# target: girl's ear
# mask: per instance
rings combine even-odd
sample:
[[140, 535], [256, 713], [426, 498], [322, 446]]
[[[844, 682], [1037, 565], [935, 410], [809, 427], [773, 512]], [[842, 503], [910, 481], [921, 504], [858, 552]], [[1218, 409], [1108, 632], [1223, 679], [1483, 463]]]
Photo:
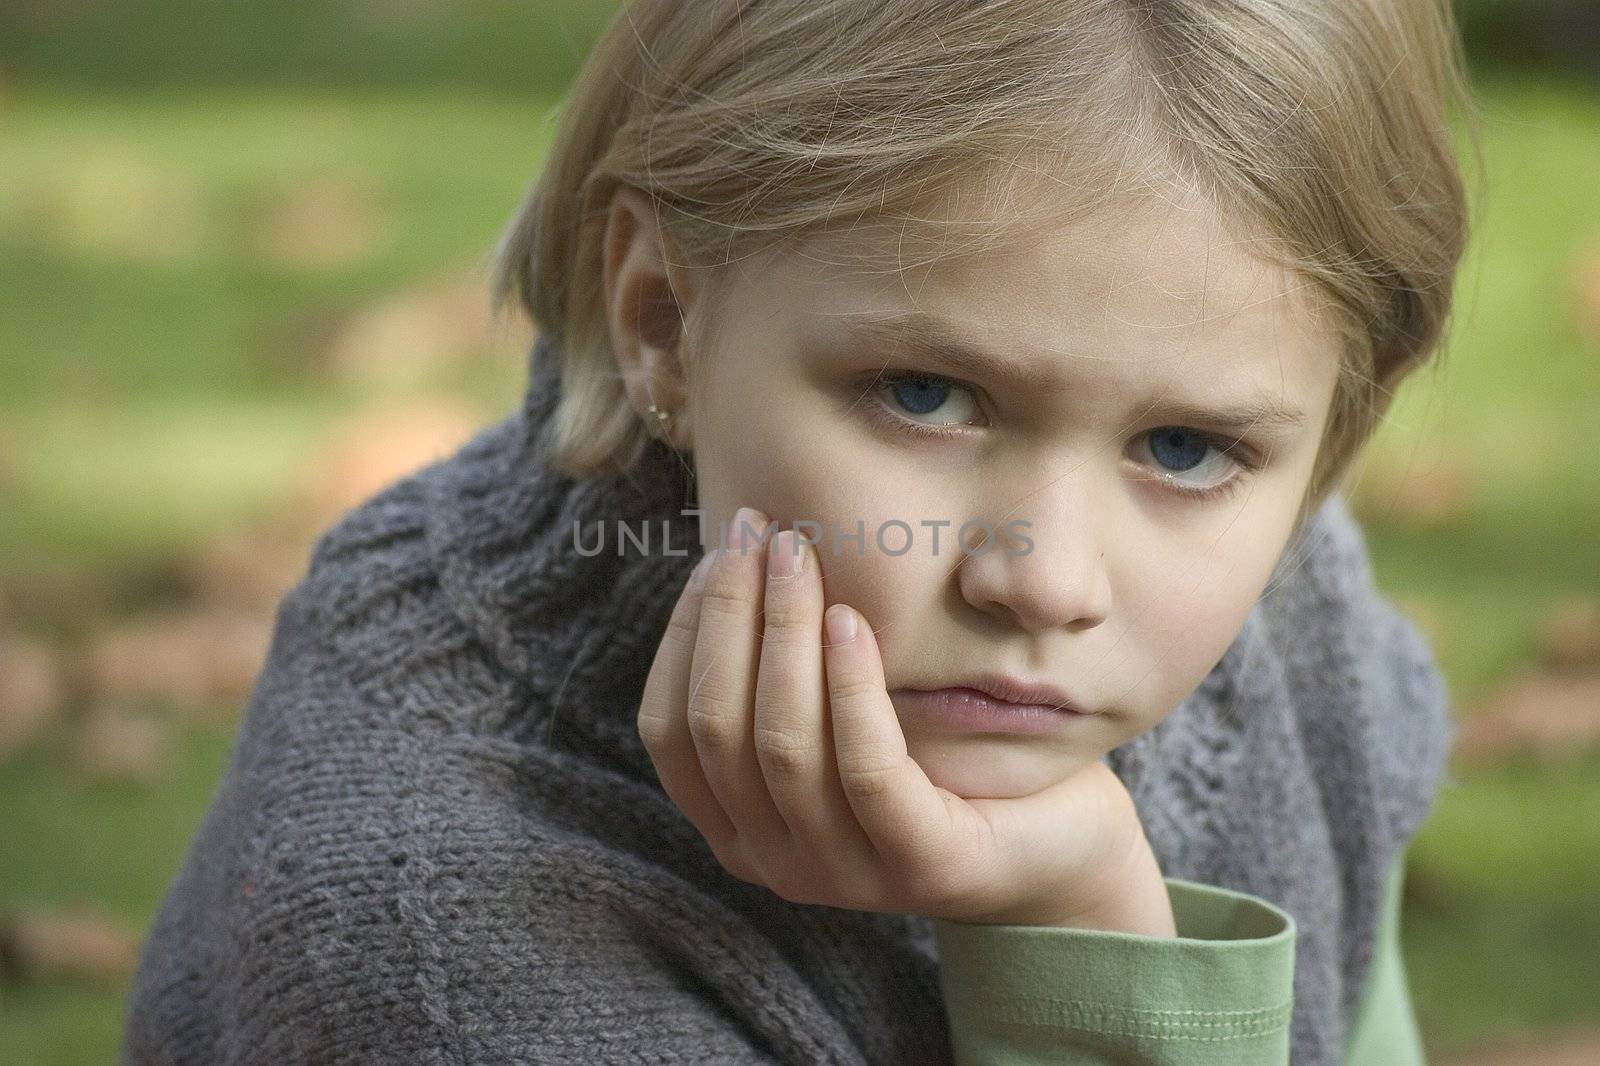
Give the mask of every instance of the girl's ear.
[[675, 257], [672, 242], [661, 226], [654, 202], [637, 188], [621, 184], [611, 201], [602, 248], [604, 300], [612, 351], [622, 375], [629, 402], [648, 428], [678, 450], [688, 450], [691, 444], [686, 406], [686, 325], [696, 293], [686, 264]]

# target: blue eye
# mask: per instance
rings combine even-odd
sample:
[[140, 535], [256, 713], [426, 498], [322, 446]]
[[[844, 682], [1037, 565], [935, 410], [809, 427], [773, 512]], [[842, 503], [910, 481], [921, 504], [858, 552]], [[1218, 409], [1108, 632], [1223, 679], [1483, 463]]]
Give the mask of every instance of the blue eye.
[[1192, 469], [1204, 459], [1211, 445], [1208, 440], [1197, 434], [1181, 427], [1161, 427], [1151, 433], [1151, 451], [1162, 464], [1181, 472]]
[[898, 402], [909, 411], [916, 414], [927, 414], [941, 406], [949, 392], [949, 385], [939, 379], [915, 377], [907, 377], [890, 386]]
[[[1200, 499], [1221, 499], [1242, 487], [1249, 474], [1260, 465], [1238, 446], [1240, 441], [1228, 441], [1210, 434], [1179, 426], [1162, 426], [1150, 431], [1145, 437], [1149, 453], [1160, 467], [1157, 479], [1181, 494]], [[1207, 465], [1211, 467], [1211, 475], [1204, 483], [1198, 484], [1170, 475], [1187, 473]]]
[[[1220, 501], [1241, 489], [1262, 463], [1243, 442], [1182, 426], [1160, 426], [1135, 438], [1144, 444], [1136, 461], [1156, 474], [1152, 478], [1182, 496], [1197, 500]], [[920, 371], [881, 371], [873, 381], [880, 400], [869, 407], [873, 418], [897, 433], [916, 438], [946, 440], [966, 439], [971, 430], [986, 423], [973, 421], [981, 416], [973, 389], [949, 378]], [[941, 410], [956, 416], [949, 421], [922, 421], [925, 417]], [[1208, 476], [1199, 482], [1179, 476], [1193, 471]]]
[[[942, 376], [909, 371], [882, 372], [878, 380], [884, 413], [908, 431], [939, 434], [947, 433], [963, 425], [972, 425], [980, 415], [973, 390]], [[953, 418], [948, 421], [921, 422], [917, 419], [942, 410]]]

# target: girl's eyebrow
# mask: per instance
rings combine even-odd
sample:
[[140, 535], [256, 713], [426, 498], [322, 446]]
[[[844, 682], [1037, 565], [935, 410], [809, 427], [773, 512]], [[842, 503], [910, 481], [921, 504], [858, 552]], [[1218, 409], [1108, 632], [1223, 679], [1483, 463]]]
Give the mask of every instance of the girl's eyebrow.
[[[896, 311], [871, 310], [847, 314], [846, 343], [862, 344], [917, 353], [958, 376], [996, 381], [1028, 394], [1045, 395], [1066, 391], [1069, 383], [1043, 366], [1037, 369], [1009, 360], [972, 342], [957, 322], [922, 310]], [[1260, 393], [1220, 402], [1200, 402], [1183, 398], [1155, 398], [1150, 405], [1175, 418], [1226, 428], [1286, 432], [1303, 426], [1308, 418], [1302, 410], [1289, 406], [1270, 394]]]

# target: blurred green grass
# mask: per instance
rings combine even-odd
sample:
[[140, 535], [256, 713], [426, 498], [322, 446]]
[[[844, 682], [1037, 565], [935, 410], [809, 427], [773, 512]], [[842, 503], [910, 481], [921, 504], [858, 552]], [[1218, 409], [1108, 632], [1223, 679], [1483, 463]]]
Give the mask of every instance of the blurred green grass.
[[568, 83], [591, 42], [619, 5], [618, 0], [287, 0], [269, 5], [219, 4], [206, 0], [95, 0], [94, 4], [59, 0], [18, 0], [0, 11], [0, 67], [18, 69], [29, 80], [123, 92], [181, 84], [203, 86], [288, 84], [338, 89], [438, 87], [490, 88], [501, 93], [558, 94]]
[[[118, 98], [48, 93], [16, 95], [0, 132], [0, 347], [22, 357], [0, 361], [0, 411], [19, 440], [17, 485], [0, 517], [0, 542], [19, 567], [43, 560], [112, 565], [157, 558], [222, 527], [274, 493], [305, 460], [305, 442], [365, 397], [306, 377], [302, 335], [318, 322], [353, 312], [404, 284], [456, 266], [481, 266], [499, 227], [535, 172], [549, 134], [543, 120], [551, 105], [461, 94], [373, 95], [214, 90], [192, 96], [165, 92]], [[320, 270], [294, 269], [261, 256], [259, 230], [273, 203], [316, 180], [361, 189], [377, 206], [384, 234], [360, 260]]]
[[[269, 504], [307, 460], [311, 441], [366, 397], [306, 374], [312, 322], [348, 314], [400, 287], [482, 260], [537, 168], [547, 140], [550, 99], [439, 90], [44, 91], [16, 88], [0, 111], [0, 350], [20, 355], [0, 361], [0, 414], [13, 468], [0, 512], [0, 557], [19, 572], [48, 564], [98, 572], [158, 565]], [[1495, 78], [1482, 81], [1490, 200], [1460, 285], [1462, 305], [1442, 367], [1406, 386], [1372, 452], [1402, 460], [1427, 441], [1465, 459], [1481, 480], [1468, 513], [1440, 532], [1369, 525], [1375, 568], [1386, 591], [1428, 600], [1449, 624], [1436, 648], [1458, 703], [1488, 690], [1530, 656], [1532, 623], [1553, 594], [1600, 590], [1600, 467], [1583, 461], [1600, 389], [1600, 351], [1580, 334], [1568, 297], [1571, 256], [1600, 240], [1600, 99], [1572, 83]], [[1498, 1032], [1600, 1018], [1600, 913], [1585, 879], [1600, 863], [1600, 760], [1585, 756], [1557, 769], [1518, 764], [1471, 770], [1450, 783], [1412, 852], [1404, 951], [1429, 1051], [1448, 1054]], [[231, 729], [178, 716], [175, 772], [151, 788], [84, 787], [62, 772], [64, 749], [53, 737], [0, 767], [0, 903], [86, 903], [141, 924], [149, 919], [199, 822], [231, 745]], [[120, 1026], [120, 995], [55, 982], [0, 999], [0, 1045], [9, 1063], [79, 1063], [112, 1059]], [[289, 266], [260, 255], [259, 221], [287, 191], [323, 179], [364, 189], [382, 224], [367, 253], [329, 269]], [[520, 399], [521, 367], [445, 382], [491, 420]]]
[[1560, 592], [1600, 590], [1600, 466], [1572, 458], [1591, 435], [1600, 398], [1600, 341], [1581, 333], [1574, 276], [1580, 255], [1600, 262], [1600, 201], [1591, 176], [1600, 172], [1600, 93], [1580, 82], [1520, 77], [1479, 77], [1487, 173], [1474, 180], [1486, 198], [1458, 282], [1458, 309], [1440, 362], [1405, 382], [1368, 454], [1428, 471], [1428, 454], [1459, 459], [1474, 476], [1472, 505], [1460, 519], [1437, 531], [1368, 524], [1375, 571], [1387, 590], [1435, 603], [1452, 622], [1447, 639], [1437, 649], [1457, 700], [1469, 702], [1529, 656], [1536, 613]]

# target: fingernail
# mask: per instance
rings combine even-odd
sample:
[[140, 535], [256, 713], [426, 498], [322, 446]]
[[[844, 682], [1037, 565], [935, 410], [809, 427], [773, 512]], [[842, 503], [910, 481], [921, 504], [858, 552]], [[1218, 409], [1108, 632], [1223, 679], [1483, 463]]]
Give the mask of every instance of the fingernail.
[[733, 521], [732, 543], [742, 553], [757, 545], [767, 524], [767, 518], [759, 511], [750, 507], [741, 507], [736, 511]]
[[798, 538], [794, 531], [786, 530], [779, 532], [772, 540], [769, 547], [768, 572], [772, 579], [786, 579], [794, 576], [799, 570], [803, 562], [801, 555], [805, 548], [798, 543]]
[[689, 584], [690, 589], [698, 590], [704, 583], [718, 549], [712, 549], [703, 556], [696, 564], [690, 575]]
[[854, 610], [845, 604], [833, 604], [825, 611], [825, 624], [830, 641], [836, 644], [842, 644], [852, 641], [856, 634], [856, 619]]

